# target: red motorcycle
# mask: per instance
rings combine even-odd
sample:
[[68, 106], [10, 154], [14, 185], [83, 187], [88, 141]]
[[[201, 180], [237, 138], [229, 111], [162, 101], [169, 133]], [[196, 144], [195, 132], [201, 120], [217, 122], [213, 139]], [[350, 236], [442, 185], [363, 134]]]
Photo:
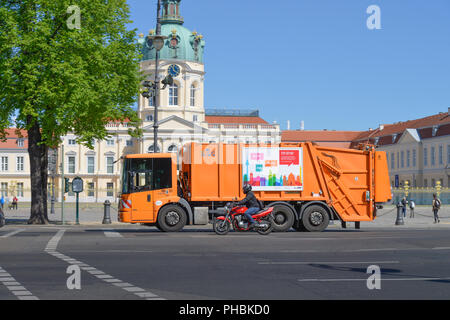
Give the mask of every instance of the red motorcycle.
[[273, 226], [273, 208], [265, 208], [251, 216], [259, 223], [251, 229], [249, 227], [250, 223], [245, 215], [248, 208], [244, 206], [237, 206], [233, 203], [229, 203], [224, 207], [225, 212], [217, 213], [213, 224], [213, 228], [216, 234], [221, 235], [226, 235], [230, 230], [232, 226], [235, 231], [246, 232], [244, 231], [256, 230], [259, 234], [266, 235], [272, 232]]

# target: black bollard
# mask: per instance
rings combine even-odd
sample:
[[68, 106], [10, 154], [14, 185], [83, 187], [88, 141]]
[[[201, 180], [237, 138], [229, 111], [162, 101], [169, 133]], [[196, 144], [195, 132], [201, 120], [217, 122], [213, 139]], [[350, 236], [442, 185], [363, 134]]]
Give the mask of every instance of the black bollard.
[[398, 203], [397, 206], [397, 218], [395, 224], [396, 225], [404, 225], [404, 221], [402, 211], [403, 205], [400, 203]]
[[111, 224], [110, 212], [110, 208], [111, 204], [109, 200], [106, 200], [104, 203], [104, 216], [102, 224]]

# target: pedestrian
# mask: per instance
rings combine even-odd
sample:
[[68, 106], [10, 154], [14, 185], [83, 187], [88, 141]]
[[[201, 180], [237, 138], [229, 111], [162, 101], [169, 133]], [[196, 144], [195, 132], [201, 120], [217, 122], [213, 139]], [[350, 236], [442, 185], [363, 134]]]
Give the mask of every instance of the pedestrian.
[[18, 208], [18, 198], [15, 196], [14, 196], [12, 201], [12, 205], [13, 209], [17, 210]]
[[433, 194], [432, 210], [434, 215], [434, 223], [440, 223], [440, 218], [439, 220], [438, 212], [441, 206], [441, 202], [439, 198], [438, 199], [436, 194]]
[[415, 204], [414, 200], [411, 199], [409, 202], [410, 212], [410, 218], [414, 218], [414, 214]]
[[402, 202], [401, 200], [402, 208], [402, 213], [404, 217], [405, 219], [406, 217], [406, 209], [408, 202], [406, 199], [406, 197], [403, 197]]
[[0, 200], [0, 208], [3, 209], [5, 202], [5, 201], [3, 194]]

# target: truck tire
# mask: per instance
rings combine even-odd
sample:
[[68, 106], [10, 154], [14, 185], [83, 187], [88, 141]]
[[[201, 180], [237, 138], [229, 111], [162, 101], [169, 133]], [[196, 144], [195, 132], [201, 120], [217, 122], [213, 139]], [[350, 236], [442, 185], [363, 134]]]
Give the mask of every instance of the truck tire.
[[177, 205], [167, 205], [160, 210], [158, 216], [157, 221], [157, 225], [158, 229], [164, 232], [176, 232], [181, 230], [185, 226], [187, 221], [187, 217], [186, 213], [182, 208]]
[[307, 231], [312, 232], [321, 232], [326, 229], [329, 223], [330, 218], [328, 213], [326, 209], [319, 205], [312, 205], [307, 207], [304, 212], [302, 218], [301, 224]]
[[275, 205], [274, 207], [273, 214], [274, 218], [273, 223], [273, 231], [276, 232], [285, 232], [289, 230], [293, 225], [295, 220], [294, 214], [290, 208], [284, 205]]

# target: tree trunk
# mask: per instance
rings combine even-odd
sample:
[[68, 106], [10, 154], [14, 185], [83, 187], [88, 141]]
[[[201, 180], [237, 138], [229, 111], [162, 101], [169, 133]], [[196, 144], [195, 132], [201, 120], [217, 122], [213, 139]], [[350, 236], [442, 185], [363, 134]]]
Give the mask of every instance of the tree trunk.
[[32, 197], [30, 217], [27, 224], [48, 224], [47, 205], [47, 193], [48, 161], [48, 147], [44, 144], [40, 144], [42, 141], [40, 126], [36, 120], [28, 130], [28, 150], [30, 162], [31, 193]]

